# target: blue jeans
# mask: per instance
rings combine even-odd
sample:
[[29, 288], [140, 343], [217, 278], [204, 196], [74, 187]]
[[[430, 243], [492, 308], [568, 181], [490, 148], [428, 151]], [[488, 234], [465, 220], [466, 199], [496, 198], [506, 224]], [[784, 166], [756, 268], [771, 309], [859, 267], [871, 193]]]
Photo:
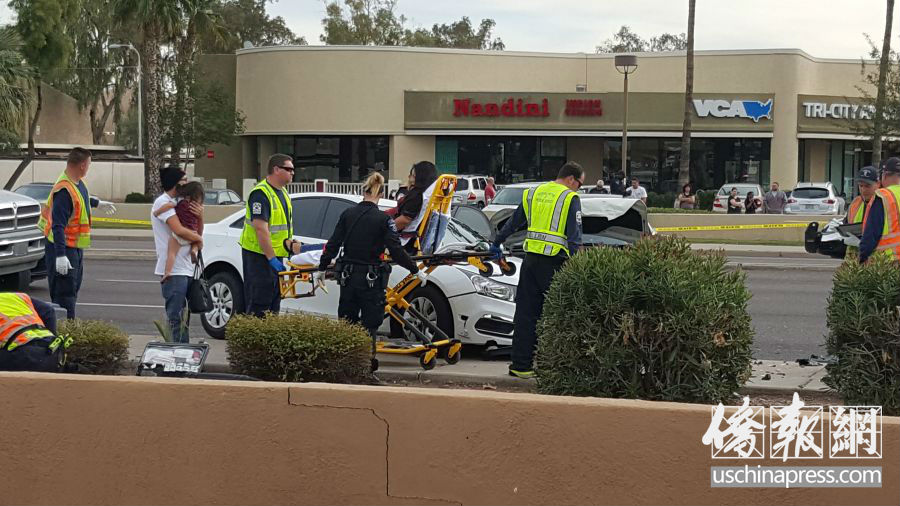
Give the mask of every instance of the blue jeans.
[[169, 326], [172, 332], [173, 340], [179, 343], [189, 343], [188, 326], [189, 321], [185, 321], [182, 329], [182, 314], [186, 304], [188, 289], [192, 280], [192, 276], [174, 275], [168, 278], [161, 288], [163, 297], [165, 301], [165, 310]]

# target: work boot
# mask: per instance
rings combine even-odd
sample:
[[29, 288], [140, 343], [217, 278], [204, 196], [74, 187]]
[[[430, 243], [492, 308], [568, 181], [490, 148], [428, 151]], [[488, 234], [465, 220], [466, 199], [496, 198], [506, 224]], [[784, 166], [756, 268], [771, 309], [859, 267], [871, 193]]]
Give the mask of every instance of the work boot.
[[509, 375], [522, 379], [529, 379], [534, 378], [535, 374], [533, 369], [515, 369], [510, 365], [509, 371]]

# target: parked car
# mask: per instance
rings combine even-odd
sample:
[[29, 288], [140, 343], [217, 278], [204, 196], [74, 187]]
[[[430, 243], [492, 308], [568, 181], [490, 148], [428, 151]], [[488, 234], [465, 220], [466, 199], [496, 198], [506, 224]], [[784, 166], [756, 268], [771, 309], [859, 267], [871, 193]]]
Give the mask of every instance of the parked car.
[[53, 187], [55, 183], [43, 182], [32, 182], [20, 186], [13, 191], [13, 192], [30, 197], [43, 205], [46, 203]]
[[46, 274], [46, 270], [43, 266], [44, 250], [44, 235], [37, 225], [41, 211], [41, 204], [33, 198], [17, 193], [0, 190], [0, 280], [12, 290], [25, 290], [33, 279]]
[[493, 214], [503, 209], [514, 209], [522, 202], [523, 194], [526, 189], [539, 186], [542, 182], [531, 182], [527, 183], [517, 183], [504, 186], [497, 194], [490, 204], [482, 210], [489, 219]]
[[[514, 300], [518, 276], [503, 276], [497, 268], [493, 276], [483, 276], [471, 265], [438, 266], [429, 277], [429, 283], [412, 291], [408, 297], [412, 305], [425, 315], [448, 335], [458, 337], [463, 343], [494, 346], [510, 345], [513, 331]], [[225, 326], [233, 314], [244, 307], [241, 252], [238, 240], [243, 228], [244, 211], [237, 211], [220, 222], [206, 226], [204, 232], [204, 257], [214, 309], [200, 316], [202, 325], [211, 337], [223, 338]], [[324, 193], [300, 193], [292, 195], [294, 237], [307, 244], [324, 244], [330, 236], [341, 213], [360, 201], [361, 197], [355, 195]], [[333, 280], [327, 283], [328, 293], [320, 292], [314, 297], [283, 300], [282, 311], [299, 311], [335, 317], [340, 289]], [[455, 219], [450, 219], [444, 244], [463, 242], [473, 244], [487, 239], [467, 225]], [[404, 331], [389, 317], [382, 326], [382, 330], [398, 337]], [[390, 278], [391, 283], [399, 282], [409, 272], [395, 265]], [[385, 210], [396, 205], [395, 201], [381, 200], [379, 206]], [[510, 262], [521, 264], [520, 260], [512, 258]], [[475, 208], [460, 206], [478, 212]]]
[[223, 205], [242, 204], [243, 202], [239, 195], [234, 191], [226, 189], [206, 189], [204, 197], [204, 205]]
[[784, 210], [785, 214], [808, 214], [835, 215], [839, 216], [845, 214], [845, 200], [840, 196], [831, 182], [818, 183], [808, 182], [797, 183], [788, 200]]
[[481, 208], [486, 206], [484, 191], [487, 185], [487, 176], [479, 175], [457, 175], [457, 186], [452, 201], [453, 205], [472, 205]]
[[[736, 188], [742, 203], [746, 198], [747, 194], [752, 191], [755, 197], [763, 198], [764, 193], [762, 188], [759, 184], [745, 183], [725, 183], [719, 190], [713, 203], [713, 212], [727, 213], [728, 207], [728, 200], [731, 188]], [[756, 210], [756, 213], [763, 213], [762, 206]]]

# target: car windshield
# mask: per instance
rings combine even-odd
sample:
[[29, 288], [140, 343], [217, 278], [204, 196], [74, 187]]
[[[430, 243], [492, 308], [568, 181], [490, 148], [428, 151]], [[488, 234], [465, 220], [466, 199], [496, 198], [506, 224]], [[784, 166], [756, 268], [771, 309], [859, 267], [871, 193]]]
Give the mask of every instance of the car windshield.
[[491, 204], [498, 205], [514, 205], [516, 206], [521, 203], [523, 194], [526, 188], [522, 187], [507, 187], [500, 191], [491, 202]]
[[42, 202], [46, 202], [52, 188], [51, 186], [37, 185], [26, 185], [18, 188], [15, 192], [16, 193], [30, 197]]
[[461, 222], [454, 219], [452, 219], [448, 222], [447, 231], [441, 244], [447, 244], [460, 242], [469, 244], [473, 244], [487, 240], [487, 238], [482, 237], [478, 232]]
[[463, 178], [459, 178], [457, 181], [457, 186], [455, 190], [456, 191], [461, 191], [468, 190], [469, 186], [469, 182], [468, 180]]
[[829, 197], [829, 191], [824, 188], [820, 188], [806, 187], [804, 188], [798, 188], [793, 190], [792, 194], [792, 198], [801, 199], [824, 199]]
[[729, 195], [731, 188], [736, 188], [738, 195], [742, 197], [746, 197], [747, 193], [752, 191], [754, 195], [758, 195], [759, 189], [756, 185], [749, 186], [747, 185], [727, 185], [722, 187], [719, 191], [719, 195]]

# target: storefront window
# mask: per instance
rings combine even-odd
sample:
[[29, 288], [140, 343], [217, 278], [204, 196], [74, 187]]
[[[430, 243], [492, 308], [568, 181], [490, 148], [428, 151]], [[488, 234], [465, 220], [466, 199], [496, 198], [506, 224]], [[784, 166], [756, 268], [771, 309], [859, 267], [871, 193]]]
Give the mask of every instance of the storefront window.
[[294, 164], [298, 169], [295, 175], [295, 181], [312, 181], [316, 179], [326, 179], [337, 182], [360, 182], [372, 169], [383, 169], [387, 175], [389, 156], [389, 142], [387, 136], [280, 136], [275, 143], [279, 152], [291, 155], [294, 159]]
[[439, 171], [443, 173], [472, 174], [486, 175], [495, 177], [497, 183], [506, 184], [524, 181], [541, 181], [554, 178], [561, 164], [565, 162], [566, 150], [566, 138], [514, 137], [448, 137], [436, 138], [435, 160]]

